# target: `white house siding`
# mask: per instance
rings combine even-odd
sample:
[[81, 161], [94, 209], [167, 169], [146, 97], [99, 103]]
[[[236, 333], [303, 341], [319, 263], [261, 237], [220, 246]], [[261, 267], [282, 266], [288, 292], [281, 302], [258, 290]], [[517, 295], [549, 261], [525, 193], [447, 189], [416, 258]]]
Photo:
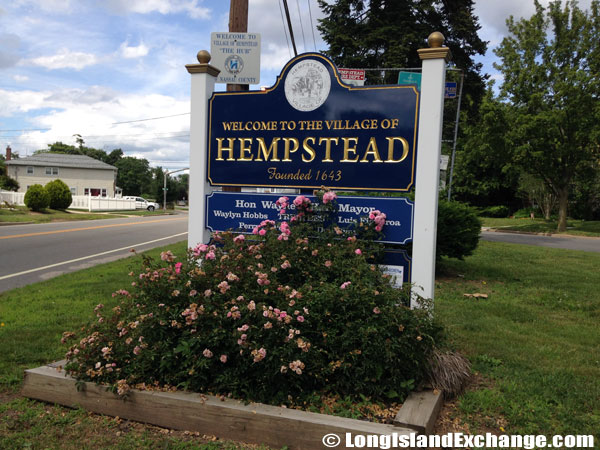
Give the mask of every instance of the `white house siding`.
[[18, 182], [20, 187], [18, 192], [26, 192], [28, 186], [35, 184], [45, 185], [49, 182], [56, 179], [60, 179], [71, 188], [73, 195], [84, 195], [86, 188], [95, 189], [105, 189], [108, 197], [115, 197], [115, 182], [116, 174], [114, 170], [61, 167], [58, 167], [58, 175], [46, 175], [46, 168], [42, 166], [33, 166], [34, 174], [27, 174], [28, 166], [12, 165], [8, 166], [8, 174]]

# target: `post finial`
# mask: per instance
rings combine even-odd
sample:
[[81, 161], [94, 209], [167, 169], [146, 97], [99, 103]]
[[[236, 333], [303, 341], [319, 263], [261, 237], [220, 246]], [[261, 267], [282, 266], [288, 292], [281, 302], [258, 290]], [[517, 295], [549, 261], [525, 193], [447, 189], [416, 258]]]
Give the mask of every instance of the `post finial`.
[[443, 34], [440, 32], [436, 31], [432, 33], [431, 33], [428, 38], [428, 43], [430, 48], [441, 48], [443, 45], [445, 38]]
[[211, 58], [211, 57], [210, 53], [206, 50], [200, 50], [197, 54], [197, 58], [200, 64], [207, 64], [210, 62]]

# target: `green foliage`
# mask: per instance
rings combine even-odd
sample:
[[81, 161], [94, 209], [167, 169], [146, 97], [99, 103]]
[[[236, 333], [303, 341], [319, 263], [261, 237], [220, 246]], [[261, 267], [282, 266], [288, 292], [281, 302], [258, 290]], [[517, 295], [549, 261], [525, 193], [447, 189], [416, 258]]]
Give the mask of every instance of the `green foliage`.
[[[473, 0], [456, 0], [452, 2], [438, 0], [427, 2], [412, 0], [397, 0], [393, 1], [375, 0], [341, 0], [331, 1], [319, 0], [319, 5], [325, 17], [319, 20], [318, 28], [329, 47], [325, 52], [340, 67], [381, 68], [409, 68], [422, 66], [417, 50], [426, 46], [425, 40], [433, 30], [441, 31], [446, 39], [445, 44], [451, 49], [454, 64], [466, 70], [463, 95], [469, 100], [463, 102], [463, 109], [470, 116], [475, 113], [484, 91], [484, 83], [480, 64], [474, 61], [474, 56], [486, 54], [486, 43], [480, 39], [477, 33], [480, 28], [477, 17], [473, 13]], [[398, 71], [387, 71], [383, 77], [380, 71], [367, 71], [367, 84], [397, 84]]]
[[0, 189], [4, 190], [17, 192], [20, 186], [18, 182], [14, 179], [10, 177], [7, 175], [0, 175]]
[[126, 156], [119, 159], [114, 165], [118, 168], [117, 177], [117, 185], [123, 189], [123, 195], [132, 195], [139, 196], [143, 191], [147, 191], [152, 182], [152, 174], [150, 169], [149, 162], [145, 159], [140, 159], [133, 157]]
[[437, 241], [436, 255], [438, 259], [444, 256], [461, 259], [472, 254], [477, 247], [481, 230], [481, 222], [474, 210], [470, 207], [459, 202], [450, 202], [440, 199], [438, 206]]
[[508, 207], [502, 205], [497, 206], [492, 206], [485, 208], [480, 209], [478, 215], [482, 217], [494, 217], [501, 218], [508, 217], [510, 212]]
[[527, 172], [538, 176], [558, 198], [559, 210], [558, 231], [564, 231], [566, 226], [568, 199], [572, 184], [583, 167], [598, 163], [600, 139], [600, 112], [597, 95], [600, 90], [600, 42], [597, 37], [600, 33], [600, 2], [592, 0], [590, 12], [580, 10], [576, 1], [568, 0], [563, 9], [560, 1], [551, 2], [546, 10], [536, 1], [536, 13], [529, 19], [522, 19], [516, 22], [512, 16], [507, 22], [509, 33], [495, 51], [501, 62], [495, 66], [504, 76], [501, 92], [503, 98], [511, 102], [507, 128], [514, 146], [514, 160]]
[[[361, 394], [378, 399], [401, 399], [426, 376], [428, 356], [442, 335], [427, 310], [412, 310], [406, 306], [410, 297], [409, 287], [398, 291], [371, 261], [380, 249], [374, 243], [360, 238], [377, 232], [379, 222], [374, 219], [361, 226], [356, 235], [341, 230], [335, 225], [336, 209], [330, 193], [317, 209], [303, 196], [297, 197], [293, 205], [298, 213], [291, 223], [266, 221], [256, 228], [251, 238], [227, 233], [216, 234], [212, 245], [201, 244], [183, 256], [163, 251], [160, 262], [146, 258], [140, 273], [132, 273], [134, 289], [117, 291], [114, 295], [123, 298], [119, 306], [106, 312], [101, 304], [95, 308], [96, 319], [75, 341], [67, 353], [67, 370], [79, 379], [111, 384], [121, 394], [140, 383], [174, 386], [195, 391], [228, 394], [241, 398], [275, 404], [297, 404], [317, 393], [355, 397]], [[76, 336], [71, 333], [65, 333], [65, 341]]]
[[68, 186], [60, 179], [56, 179], [46, 184], [45, 189], [49, 196], [49, 208], [57, 210], [65, 210], [71, 205], [72, 201], [72, 195], [70, 190]]
[[491, 84], [479, 108], [477, 123], [469, 124], [464, 124], [464, 137], [458, 147], [452, 188], [453, 198], [478, 206], [491, 206], [501, 204], [515, 208], [520, 204], [517, 200], [518, 183], [521, 169], [513, 163], [513, 147], [507, 130], [509, 126], [508, 118], [509, 106], [494, 98]]
[[25, 205], [30, 209], [34, 211], [39, 211], [48, 207], [50, 203], [50, 198], [48, 193], [42, 185], [38, 184], [33, 184], [35, 185], [30, 186], [25, 195], [24, 200]]

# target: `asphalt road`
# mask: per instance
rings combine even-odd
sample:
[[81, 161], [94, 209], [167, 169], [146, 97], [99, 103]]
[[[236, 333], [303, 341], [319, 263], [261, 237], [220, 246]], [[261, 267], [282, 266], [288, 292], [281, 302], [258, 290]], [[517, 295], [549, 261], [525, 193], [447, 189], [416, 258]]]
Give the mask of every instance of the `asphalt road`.
[[500, 242], [539, 246], [563, 249], [567, 249], [594, 252], [600, 252], [600, 238], [582, 237], [569, 236], [561, 235], [562, 236], [554, 235], [550, 236], [527, 234], [508, 233], [500, 232], [482, 231], [481, 240]]
[[99, 264], [130, 256], [130, 248], [142, 251], [187, 239], [188, 217], [186, 213], [169, 216], [154, 216], [28, 225], [13, 225], [0, 227], [0, 292], [51, 278], [64, 273], [72, 272]]

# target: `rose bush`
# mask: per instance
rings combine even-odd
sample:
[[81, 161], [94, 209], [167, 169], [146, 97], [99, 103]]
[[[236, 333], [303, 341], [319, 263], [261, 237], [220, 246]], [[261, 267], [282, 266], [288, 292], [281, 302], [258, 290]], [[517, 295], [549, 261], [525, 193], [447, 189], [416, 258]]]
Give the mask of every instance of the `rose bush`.
[[122, 299], [119, 305], [107, 311], [101, 304], [96, 307], [94, 321], [79, 334], [65, 333], [63, 340], [71, 344], [67, 354], [66, 371], [78, 379], [109, 384], [122, 395], [132, 386], [168, 386], [200, 392], [230, 394], [238, 398], [274, 404], [298, 404], [315, 392], [400, 400], [426, 376], [427, 360], [441, 336], [441, 329], [426, 311], [408, 309], [409, 289], [396, 290], [374, 261], [380, 248], [371, 240], [361, 238], [377, 234], [385, 224], [380, 212], [353, 231], [345, 231], [337, 226], [335, 193], [319, 193], [320, 204], [313, 204], [303, 195], [292, 201], [283, 196], [277, 203], [282, 213], [294, 206], [297, 214], [288, 222], [263, 221], [250, 235], [216, 233], [211, 244], [201, 244], [184, 255], [163, 252], [159, 262], [145, 257], [140, 273], [132, 273], [132, 286], [113, 293]]

